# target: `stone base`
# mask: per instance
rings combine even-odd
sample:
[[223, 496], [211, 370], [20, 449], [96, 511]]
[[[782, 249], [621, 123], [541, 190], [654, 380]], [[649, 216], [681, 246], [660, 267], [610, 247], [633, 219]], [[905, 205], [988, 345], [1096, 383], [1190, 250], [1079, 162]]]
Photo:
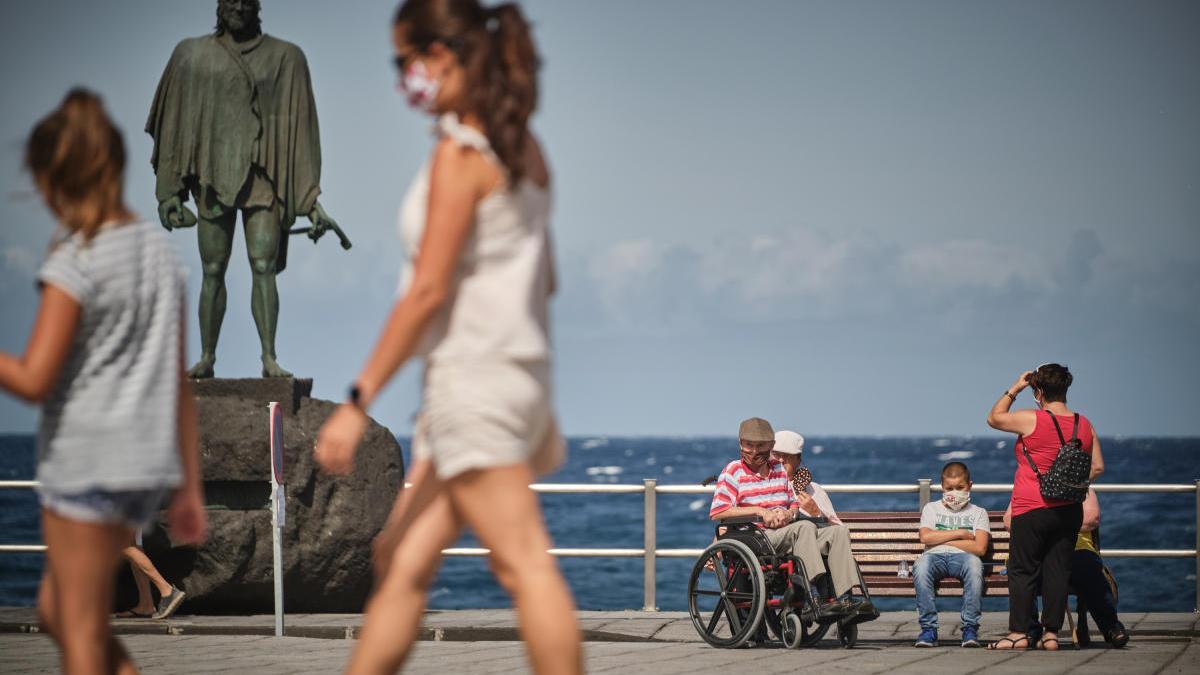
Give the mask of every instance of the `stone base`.
[[160, 527], [145, 536], [145, 550], [166, 579], [188, 592], [183, 611], [191, 613], [273, 612], [272, 539], [269, 499], [270, 492], [269, 401], [282, 403], [287, 507], [285, 527], [282, 534], [285, 604], [288, 612], [361, 612], [371, 586], [370, 542], [383, 524], [402, 485], [404, 472], [400, 446], [388, 429], [372, 421], [357, 454], [354, 474], [336, 479], [322, 474], [311, 455], [318, 431], [337, 404], [311, 397], [311, 379], [213, 379], [192, 381], [200, 416], [202, 464], [210, 529], [208, 541], [199, 549], [173, 546], [167, 531]]

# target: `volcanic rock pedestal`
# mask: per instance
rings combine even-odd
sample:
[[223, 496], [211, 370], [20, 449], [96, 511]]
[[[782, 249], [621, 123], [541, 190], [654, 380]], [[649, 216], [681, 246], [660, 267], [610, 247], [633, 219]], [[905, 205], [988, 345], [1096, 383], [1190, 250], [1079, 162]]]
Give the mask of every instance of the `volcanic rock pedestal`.
[[351, 476], [333, 477], [322, 474], [311, 455], [317, 433], [337, 404], [310, 397], [312, 380], [281, 379], [217, 379], [192, 381], [199, 410], [202, 462], [209, 526], [209, 540], [200, 548], [174, 547], [163, 527], [146, 534], [144, 548], [166, 579], [187, 591], [183, 612], [206, 613], [273, 612], [272, 547], [270, 492], [269, 402], [279, 402], [282, 409], [287, 504], [282, 543], [285, 609], [291, 612], [361, 612], [371, 585], [370, 541], [382, 526], [403, 482], [404, 469], [400, 446], [388, 429], [372, 421], [357, 453], [355, 469]]

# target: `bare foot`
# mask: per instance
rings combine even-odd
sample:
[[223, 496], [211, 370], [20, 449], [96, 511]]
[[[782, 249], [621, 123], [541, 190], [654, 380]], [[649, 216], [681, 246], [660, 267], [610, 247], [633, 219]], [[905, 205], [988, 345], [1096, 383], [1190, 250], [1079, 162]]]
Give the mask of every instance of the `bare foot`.
[[293, 376], [292, 373], [284, 369], [278, 364], [274, 358], [263, 355], [262, 360], [263, 366], [261, 375], [265, 378], [289, 378]]
[[212, 357], [202, 356], [200, 360], [190, 369], [187, 374], [190, 379], [206, 379], [214, 377], [214, 370], [215, 358]]

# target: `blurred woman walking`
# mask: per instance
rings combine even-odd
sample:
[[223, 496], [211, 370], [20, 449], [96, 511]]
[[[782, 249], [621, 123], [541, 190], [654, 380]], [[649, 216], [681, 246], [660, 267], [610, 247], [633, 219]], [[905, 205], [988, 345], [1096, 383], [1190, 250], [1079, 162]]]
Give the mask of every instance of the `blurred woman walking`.
[[24, 355], [0, 354], [0, 388], [42, 406], [37, 441], [37, 470], [46, 566], [38, 595], [39, 620], [61, 649], [64, 673], [136, 673], [128, 653], [110, 632], [109, 615], [113, 600], [115, 570], [135, 531], [153, 519], [170, 491], [175, 490], [168, 514], [172, 537], [176, 542], [199, 543], [207, 530], [200, 477], [196, 410], [183, 369], [185, 327], [183, 314], [186, 273], [159, 225], [138, 219], [123, 202], [124, 144], [96, 94], [77, 88], [35, 126], [25, 145], [25, 163], [41, 196], [60, 224], [37, 278], [42, 299]]
[[347, 669], [351, 673], [388, 673], [399, 669], [411, 648], [442, 551], [469, 526], [488, 549], [495, 576], [513, 598], [532, 667], [538, 673], [580, 673], [582, 656], [573, 600], [554, 558], [539, 503], [528, 483], [560, 463], [565, 449], [552, 412], [548, 302], [554, 286], [548, 225], [551, 200], [550, 176], [539, 145], [527, 128], [536, 105], [538, 57], [526, 21], [513, 3], [485, 9], [475, 0], [407, 0], [396, 12], [392, 36], [403, 90], [413, 106], [437, 116], [435, 149], [404, 198], [400, 230], [410, 256], [401, 291], [373, 352], [342, 405], [323, 426], [316, 449], [317, 460], [330, 472], [348, 472], [366, 424], [365, 411], [397, 369], [413, 355], [425, 359], [421, 409], [413, 440], [412, 488], [404, 491], [375, 544], [377, 591], [367, 605], [365, 624]]

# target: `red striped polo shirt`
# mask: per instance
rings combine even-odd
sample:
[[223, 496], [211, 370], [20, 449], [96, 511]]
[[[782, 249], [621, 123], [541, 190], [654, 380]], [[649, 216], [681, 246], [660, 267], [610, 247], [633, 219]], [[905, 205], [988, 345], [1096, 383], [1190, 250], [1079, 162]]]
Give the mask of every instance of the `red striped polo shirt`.
[[729, 463], [720, 474], [709, 513], [710, 518], [734, 506], [740, 507], [747, 506], [766, 508], [789, 508], [794, 504], [798, 505], [789, 493], [786, 469], [782, 463], [769, 460], [769, 473], [765, 478], [748, 467], [740, 458]]

